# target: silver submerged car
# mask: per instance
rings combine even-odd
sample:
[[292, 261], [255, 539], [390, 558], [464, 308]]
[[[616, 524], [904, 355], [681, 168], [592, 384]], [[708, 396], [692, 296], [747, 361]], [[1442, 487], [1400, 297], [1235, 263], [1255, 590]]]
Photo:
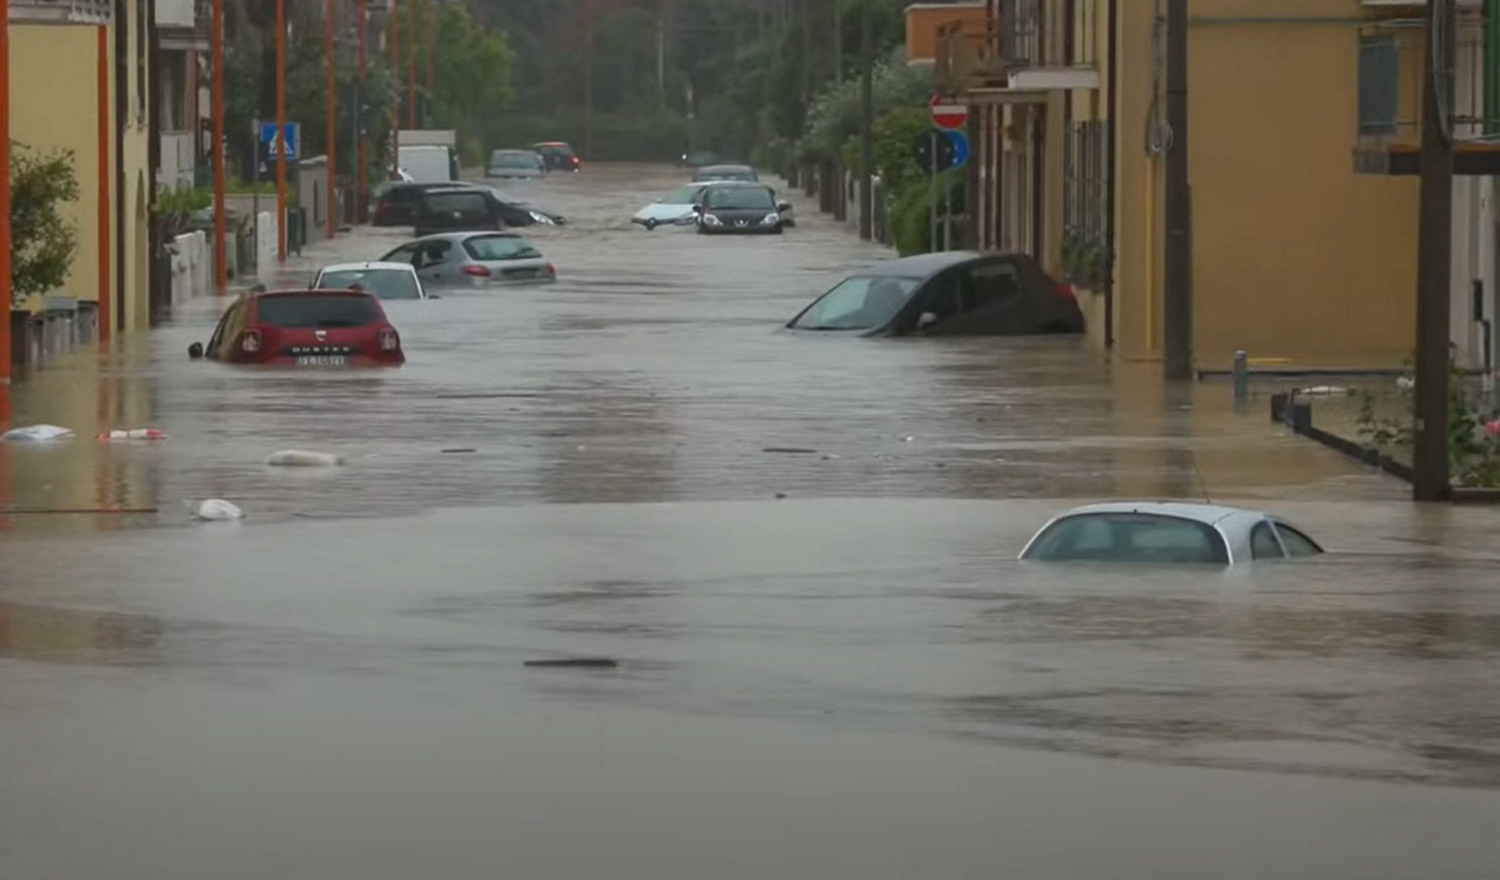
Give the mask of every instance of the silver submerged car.
[[494, 285], [556, 282], [556, 268], [532, 242], [511, 232], [455, 232], [428, 236], [408, 243], [385, 255], [381, 261], [410, 263], [425, 285], [444, 287], [482, 287]]
[[407, 299], [427, 299], [427, 295], [412, 264], [371, 261], [372, 262], [336, 264], [323, 267], [319, 270], [310, 287], [315, 290], [336, 289], [363, 289], [384, 300]]
[[514, 149], [493, 150], [486, 165], [486, 176], [492, 178], [532, 179], [544, 176], [546, 169], [544, 159], [534, 151]]
[[1019, 555], [1022, 560], [1050, 562], [1108, 562], [1234, 566], [1256, 561], [1309, 557], [1324, 553], [1322, 547], [1305, 533], [1278, 516], [1259, 511], [1203, 503], [1139, 501], [1095, 504], [1074, 508], [1052, 519], [1034, 536]]

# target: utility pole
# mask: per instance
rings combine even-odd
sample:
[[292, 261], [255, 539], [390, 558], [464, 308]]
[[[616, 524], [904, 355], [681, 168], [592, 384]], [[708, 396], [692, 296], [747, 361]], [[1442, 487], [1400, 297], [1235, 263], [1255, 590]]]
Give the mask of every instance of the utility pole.
[[357, 70], [354, 111], [356, 147], [356, 197], [357, 221], [364, 220], [367, 209], [368, 180], [366, 136], [363, 118], [366, 84], [368, 24], [368, 0], [357, 0], [356, 20]]
[[407, 22], [407, 103], [408, 129], [418, 128], [416, 92], [416, 59], [419, 36], [416, 11], [416, 0], [406, 0]]
[[833, 43], [835, 82], [842, 82], [844, 69], [843, 34], [843, 0], [830, 0], [833, 12]]
[[594, 0], [583, 0], [584, 13], [585, 66], [583, 79], [584, 99], [584, 156], [592, 157], [593, 70], [594, 66]]
[[326, 186], [327, 236], [331, 240], [337, 236], [338, 214], [336, 203], [336, 108], [335, 0], [325, 0], [325, 51], [326, 127], [325, 131], [327, 167]]
[[861, 239], [870, 241], [874, 236], [872, 175], [873, 171], [873, 47], [872, 26], [869, 3], [862, 5], [860, 41], [862, 72], [860, 126], [861, 154], [859, 187], [858, 192], [860, 216], [859, 226]]
[[1163, 370], [1166, 381], [1193, 379], [1192, 219], [1189, 172], [1188, 89], [1188, 0], [1167, 0], [1166, 27], [1166, 100], [1167, 122], [1171, 138], [1165, 161], [1165, 206], [1166, 244], [1163, 307]]
[[228, 286], [225, 145], [225, 119], [223, 93], [224, 65], [224, 0], [212, 0], [211, 13], [211, 58], [212, 62], [211, 81], [211, 111], [213, 127], [214, 218], [215, 292], [219, 296], [226, 295]]
[[397, 86], [400, 67], [400, 10], [393, 0], [387, 19], [387, 38], [390, 57], [390, 80], [389, 87], [392, 100], [390, 111], [390, 165], [389, 180], [399, 180], [399, 141], [401, 102], [400, 90]]
[[6, 145], [0, 152], [0, 417], [8, 421], [8, 386], [11, 375], [11, 357], [10, 314], [13, 294], [11, 284], [12, 263], [11, 252], [12, 245], [10, 219], [10, 128], [9, 37], [8, 0], [0, 0], [0, 145]]
[[425, 75], [425, 89], [427, 94], [425, 120], [427, 125], [431, 125], [434, 116], [433, 107], [435, 99], [435, 63], [434, 58], [436, 15], [436, 8], [434, 0], [427, 0], [426, 7]]
[[286, 157], [287, 148], [286, 139], [286, 37], [285, 0], [275, 0], [275, 93], [277, 132], [272, 142], [277, 151], [276, 168], [278, 261], [283, 263], [287, 260], [288, 248], [286, 175], [287, 170]]
[[1456, 6], [1453, 0], [1429, 0], [1425, 13], [1425, 45], [1431, 48], [1423, 67], [1424, 77], [1420, 165], [1417, 322], [1414, 398], [1413, 495], [1415, 501], [1441, 501], [1450, 498], [1449, 428], [1451, 239], [1454, 144], [1452, 127], [1456, 74]]

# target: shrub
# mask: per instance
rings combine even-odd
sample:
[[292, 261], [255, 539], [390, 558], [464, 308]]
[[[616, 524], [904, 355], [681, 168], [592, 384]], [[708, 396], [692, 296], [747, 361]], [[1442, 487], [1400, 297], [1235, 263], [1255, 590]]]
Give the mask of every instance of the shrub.
[[12, 304], [28, 296], [46, 293], [63, 285], [77, 247], [76, 229], [59, 212], [60, 204], [78, 199], [79, 191], [71, 151], [38, 152], [12, 141], [10, 166], [12, 255], [11, 282]]

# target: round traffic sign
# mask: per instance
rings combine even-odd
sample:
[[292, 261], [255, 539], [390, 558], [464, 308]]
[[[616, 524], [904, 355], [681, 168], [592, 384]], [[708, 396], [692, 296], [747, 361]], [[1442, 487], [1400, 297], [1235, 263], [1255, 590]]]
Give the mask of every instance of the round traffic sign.
[[938, 94], [933, 94], [930, 98], [929, 102], [931, 117], [934, 124], [941, 128], [949, 129], [960, 128], [967, 123], [969, 112], [967, 105], [953, 102]]

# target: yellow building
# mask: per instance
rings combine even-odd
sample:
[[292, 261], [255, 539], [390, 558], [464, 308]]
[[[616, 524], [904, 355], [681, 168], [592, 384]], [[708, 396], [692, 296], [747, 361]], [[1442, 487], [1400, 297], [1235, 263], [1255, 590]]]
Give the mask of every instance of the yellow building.
[[79, 185], [79, 198], [63, 210], [76, 229], [78, 248], [66, 282], [55, 294], [99, 302], [101, 333], [145, 329], [150, 321], [150, 205], [154, 185], [149, 145], [151, 73], [147, 0], [12, 0], [10, 7], [10, 128], [13, 141], [39, 151], [70, 152]]
[[[1422, 4], [1369, 0], [1191, 0], [1188, 63], [1195, 360], [1201, 368], [1226, 368], [1235, 350], [1310, 366], [1397, 365], [1414, 345], [1418, 189], [1414, 176], [1362, 173], [1355, 158], [1361, 119], [1361, 76], [1370, 30], [1412, 23]], [[953, 34], [938, 48], [940, 85], [971, 104], [977, 236], [982, 247], [1027, 251], [1078, 286], [1096, 342], [1124, 359], [1158, 359], [1162, 348], [1165, 152], [1172, 140], [1165, 118], [1165, 26], [1162, 0], [989, 0], [990, 27], [983, 38]], [[1488, 282], [1488, 306], [1493, 314], [1493, 229], [1473, 218], [1472, 235], [1485, 241], [1487, 266], [1455, 273], [1455, 339], [1464, 349], [1472, 307], [1471, 284]], [[1492, 188], [1487, 179], [1471, 181], [1476, 206]], [[1456, 236], [1462, 238], [1471, 221], [1458, 201]], [[1402, 71], [1418, 70], [1420, 59], [1403, 58]]]

